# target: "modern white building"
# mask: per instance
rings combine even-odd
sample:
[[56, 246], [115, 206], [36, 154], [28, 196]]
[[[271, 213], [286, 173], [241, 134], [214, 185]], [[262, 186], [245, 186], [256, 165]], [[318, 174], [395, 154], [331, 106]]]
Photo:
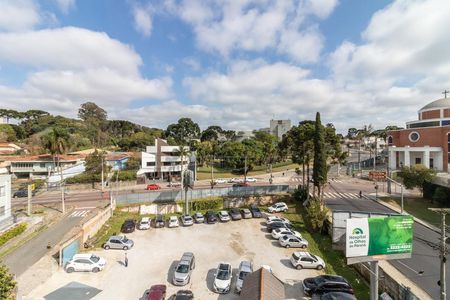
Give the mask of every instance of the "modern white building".
[[0, 228], [2, 227], [2, 223], [11, 217], [11, 175], [0, 175]]
[[[141, 152], [141, 169], [137, 173], [138, 177], [144, 175], [147, 178], [153, 179], [168, 180], [169, 178], [180, 177], [182, 168], [185, 170], [189, 167], [190, 155], [183, 157], [183, 163], [181, 160], [180, 152], [181, 146], [172, 146], [168, 145], [167, 141], [159, 138], [155, 140], [155, 146], [147, 146], [145, 152]], [[185, 150], [189, 151], [189, 147], [185, 146]]]
[[270, 134], [271, 134], [279, 139], [277, 140], [281, 140], [284, 134], [286, 134], [291, 128], [291, 121], [289, 120], [270, 120]]

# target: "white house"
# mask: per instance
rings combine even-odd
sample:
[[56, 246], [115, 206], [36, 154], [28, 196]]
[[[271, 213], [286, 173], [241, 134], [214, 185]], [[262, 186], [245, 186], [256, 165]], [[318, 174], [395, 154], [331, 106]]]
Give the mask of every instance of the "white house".
[[[182, 146], [172, 146], [168, 145], [167, 141], [159, 138], [155, 140], [155, 146], [147, 146], [145, 152], [141, 152], [141, 169], [137, 173], [138, 177], [143, 175], [147, 178], [165, 180], [175, 177], [179, 177], [181, 174], [182, 166], [185, 171], [189, 164], [189, 157], [183, 157], [183, 162], [181, 162], [180, 150]], [[185, 147], [186, 150], [189, 150], [189, 147]]]
[[0, 229], [1, 227], [2, 222], [3, 222], [11, 217], [11, 175], [0, 175]]

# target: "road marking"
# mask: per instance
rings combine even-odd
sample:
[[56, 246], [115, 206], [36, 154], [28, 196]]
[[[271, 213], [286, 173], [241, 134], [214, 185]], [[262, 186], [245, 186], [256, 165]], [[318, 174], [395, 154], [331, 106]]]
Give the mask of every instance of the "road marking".
[[69, 217], [74, 218], [79, 217], [83, 217], [90, 211], [88, 210], [76, 210], [72, 212], [69, 216]]

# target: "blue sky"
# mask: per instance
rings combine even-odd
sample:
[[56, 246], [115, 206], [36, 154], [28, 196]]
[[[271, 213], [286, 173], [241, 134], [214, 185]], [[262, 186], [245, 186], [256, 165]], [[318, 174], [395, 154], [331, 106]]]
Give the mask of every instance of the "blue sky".
[[92, 100], [108, 111], [111, 119], [126, 119], [147, 126], [164, 128], [182, 117], [190, 117], [203, 128], [214, 123], [228, 129], [255, 129], [268, 126], [270, 118], [290, 119], [295, 123], [304, 119], [312, 119], [317, 111], [321, 111], [324, 122], [333, 122], [340, 132], [346, 132], [348, 127], [361, 127], [366, 124], [382, 127], [393, 124], [403, 126], [404, 122], [415, 118], [417, 110], [428, 102], [442, 97], [441, 90], [450, 88], [450, 59], [444, 49], [450, 40], [444, 30], [450, 15], [449, 1], [441, 0], [417, 1], [295, 0], [278, 1], [274, 0], [170, 0], [162, 1], [0, 0], [0, 79], [0, 103], [2, 107], [20, 110], [40, 109], [74, 118], [81, 103]]

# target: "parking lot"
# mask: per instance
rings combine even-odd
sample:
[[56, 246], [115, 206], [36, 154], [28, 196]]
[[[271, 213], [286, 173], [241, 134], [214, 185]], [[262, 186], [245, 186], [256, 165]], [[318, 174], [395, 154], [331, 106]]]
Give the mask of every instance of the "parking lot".
[[[234, 292], [234, 286], [239, 263], [243, 260], [251, 260], [256, 271], [261, 265], [268, 265], [272, 267], [274, 274], [286, 284], [285, 294], [287, 299], [304, 299], [301, 284], [303, 278], [315, 276], [321, 272], [314, 270], [298, 270], [293, 268], [289, 260], [292, 252], [301, 250], [295, 249], [286, 249], [279, 246], [277, 241], [273, 240], [265, 228], [265, 219], [248, 219], [225, 223], [209, 224], [195, 224], [189, 227], [152, 229], [144, 231], [138, 230], [126, 236], [135, 242], [134, 248], [128, 251], [128, 267], [124, 266], [125, 251], [121, 250], [99, 250], [93, 252], [106, 259], [107, 264], [104, 270], [96, 274], [77, 272], [69, 274], [60, 269], [44, 284], [33, 291], [24, 299], [44, 299], [45, 296], [71, 282], [78, 282], [102, 290], [92, 299], [144, 299], [146, 290], [155, 284], [167, 284], [168, 296], [181, 289], [189, 289], [194, 292], [195, 299], [239, 299], [239, 295]], [[196, 267], [192, 274], [192, 278], [189, 284], [183, 287], [176, 287], [171, 282], [174, 268], [184, 252], [194, 252], [196, 259]], [[230, 262], [233, 268], [232, 288], [229, 294], [221, 295], [214, 293], [212, 289], [215, 269], [220, 262]]]

